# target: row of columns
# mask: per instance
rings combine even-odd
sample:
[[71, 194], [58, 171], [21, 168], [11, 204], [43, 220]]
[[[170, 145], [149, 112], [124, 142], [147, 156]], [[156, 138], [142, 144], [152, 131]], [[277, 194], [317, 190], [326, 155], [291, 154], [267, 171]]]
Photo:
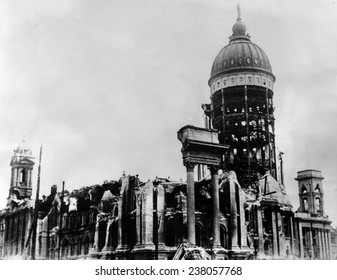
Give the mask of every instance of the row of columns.
[[[235, 179], [229, 180], [230, 198], [230, 219], [229, 223], [230, 233], [230, 248], [233, 252], [237, 251], [248, 250], [246, 236], [247, 236], [246, 229], [244, 224], [243, 201], [241, 197], [241, 191]], [[220, 220], [219, 197], [218, 174], [218, 166], [209, 166], [211, 174], [211, 184], [212, 224], [213, 250], [216, 251], [222, 249], [220, 237]], [[195, 245], [195, 204], [194, 181], [194, 170], [195, 164], [189, 162], [185, 164], [187, 171], [187, 213], [188, 243], [194, 245]]]
[[[283, 223], [288, 221], [282, 221], [281, 214], [278, 208], [269, 208], [265, 211], [271, 211], [270, 216], [271, 214], [272, 230], [272, 253], [274, 257], [282, 256], [286, 256], [286, 250], [287, 248], [284, 229]], [[264, 251], [264, 232], [262, 214], [262, 207], [257, 207], [257, 226], [259, 241], [258, 248], [259, 246], [259, 251]], [[289, 216], [284, 219], [289, 219], [290, 229], [290, 242], [289, 253], [294, 255], [295, 251], [295, 237], [293, 217]]]
[[127, 200], [122, 197], [119, 203], [119, 217], [118, 222], [119, 226], [117, 254], [117, 257], [124, 258], [120, 253], [124, 254], [128, 252], [132, 249], [131, 253], [137, 254], [148, 253], [149, 251], [156, 251], [156, 255], [158, 251], [165, 250], [164, 216], [165, 212], [165, 190], [162, 184], [155, 185], [150, 180], [136, 192], [136, 215], [135, 217], [137, 241], [133, 248], [129, 248], [128, 239], [125, 235], [130, 233], [130, 229], [127, 224], [127, 216], [123, 215], [122, 211], [126, 212], [127, 204]]
[[309, 243], [310, 249], [312, 253], [312, 256], [314, 256], [314, 246], [312, 230], [316, 230], [317, 241], [316, 246], [318, 246], [319, 254], [319, 258], [322, 259], [331, 259], [331, 245], [330, 234], [329, 229], [319, 228], [314, 227], [310, 225], [311, 226], [307, 226], [301, 223], [299, 223], [299, 228], [300, 250], [300, 257], [304, 259], [304, 249], [303, 238], [305, 238], [305, 236], [303, 236], [303, 228], [307, 228], [309, 233]]
[[30, 215], [30, 211], [28, 209], [26, 210], [17, 212], [13, 214], [6, 217], [6, 226], [4, 234], [4, 244], [3, 253], [4, 257], [7, 257], [17, 255], [22, 255], [25, 251], [25, 245], [27, 237], [29, 234]]
[[[194, 178], [194, 168], [196, 163], [187, 162], [185, 165], [187, 170], [187, 223], [188, 239], [188, 243], [194, 245], [196, 244], [195, 235], [195, 201]], [[210, 166], [211, 176], [211, 181], [212, 213], [212, 219], [213, 249], [221, 248], [220, 233], [220, 222], [219, 218], [220, 214], [219, 207], [219, 198], [218, 175], [218, 168], [215, 166]]]

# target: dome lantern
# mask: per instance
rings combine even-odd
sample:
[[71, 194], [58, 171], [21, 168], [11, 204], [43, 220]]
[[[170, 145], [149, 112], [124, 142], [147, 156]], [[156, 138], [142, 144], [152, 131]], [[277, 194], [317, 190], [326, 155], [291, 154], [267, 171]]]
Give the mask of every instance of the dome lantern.
[[[241, 84], [253, 84], [257, 83], [258, 86], [262, 86], [273, 90], [273, 85], [275, 81], [275, 77], [272, 72], [270, 61], [264, 51], [257, 45], [251, 41], [249, 34], [246, 33], [246, 26], [242, 20], [240, 7], [238, 5], [238, 17], [232, 29], [233, 33], [229, 38], [229, 43], [220, 50], [213, 63], [211, 71], [211, 76], [209, 80], [209, 84], [212, 93], [220, 89]], [[243, 74], [245, 78], [241, 78]]]

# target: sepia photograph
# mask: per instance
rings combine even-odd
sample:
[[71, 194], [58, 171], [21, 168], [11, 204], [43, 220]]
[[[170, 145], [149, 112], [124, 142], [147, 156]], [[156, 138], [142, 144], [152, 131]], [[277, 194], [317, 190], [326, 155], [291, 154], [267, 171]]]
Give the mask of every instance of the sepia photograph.
[[[337, 51], [337, 1], [245, 0], [172, 0], [119, 1], [115, 0], [0, 0], [0, 266], [15, 260], [211, 260], [217, 261], [243, 260], [337, 260]], [[230, 270], [233, 275], [241, 275], [242, 269], [238, 266]], [[197, 271], [192, 268], [189, 275], [209, 275]], [[110, 275], [100, 266], [99, 275]]]

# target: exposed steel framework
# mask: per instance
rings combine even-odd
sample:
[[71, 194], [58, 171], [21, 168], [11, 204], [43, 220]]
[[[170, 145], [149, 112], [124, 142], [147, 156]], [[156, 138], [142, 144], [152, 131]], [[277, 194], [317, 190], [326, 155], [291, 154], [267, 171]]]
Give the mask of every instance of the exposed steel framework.
[[231, 87], [218, 90], [211, 95], [212, 113], [210, 115], [213, 127], [219, 130], [219, 137], [220, 143], [230, 145], [229, 149], [224, 161], [225, 168], [228, 170], [234, 170], [243, 186], [246, 186], [255, 181], [269, 169], [274, 178], [277, 178], [274, 124], [273, 92], [269, 88], [247, 85], [241, 86]]

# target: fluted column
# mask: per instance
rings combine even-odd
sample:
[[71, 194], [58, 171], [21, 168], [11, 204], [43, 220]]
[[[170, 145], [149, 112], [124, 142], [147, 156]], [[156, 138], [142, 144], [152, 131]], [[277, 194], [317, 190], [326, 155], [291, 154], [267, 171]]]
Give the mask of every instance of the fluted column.
[[218, 167], [214, 166], [212, 166], [211, 168], [210, 166], [211, 176], [211, 181], [212, 187], [211, 185], [212, 199], [212, 222], [213, 226], [212, 230], [213, 234], [213, 247], [221, 247], [220, 236], [220, 222], [219, 217], [220, 213], [219, 208], [219, 197], [218, 176]]
[[194, 168], [196, 164], [194, 163], [187, 162], [185, 165], [187, 170], [187, 221], [188, 239], [188, 243], [194, 245], [195, 243], [195, 200], [194, 179]]

